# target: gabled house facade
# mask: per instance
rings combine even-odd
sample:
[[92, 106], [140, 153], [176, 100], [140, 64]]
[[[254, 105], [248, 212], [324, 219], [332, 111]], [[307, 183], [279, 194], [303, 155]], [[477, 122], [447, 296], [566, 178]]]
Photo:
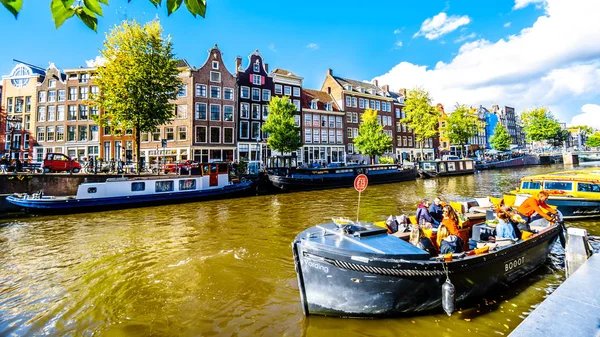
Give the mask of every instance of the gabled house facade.
[[[270, 73], [273, 79], [274, 87], [273, 96], [282, 97], [288, 97], [291, 103], [296, 106], [296, 113], [294, 116], [295, 126], [301, 127], [301, 121], [303, 106], [302, 102], [303, 78], [295, 74], [288, 70], [277, 68]], [[278, 153], [271, 153], [272, 149], [269, 149], [265, 146], [263, 150], [266, 157], [270, 157], [272, 155], [282, 155]], [[296, 161], [298, 161], [302, 154], [300, 148], [295, 153], [296, 157]], [[266, 139], [262, 142], [265, 143]]]
[[233, 161], [237, 154], [236, 140], [237, 120], [237, 103], [236, 78], [227, 68], [223, 60], [223, 55], [216, 44], [208, 53], [208, 58], [201, 67], [192, 71], [192, 86], [189, 93], [193, 98], [193, 111], [192, 115], [193, 125], [193, 137], [192, 142], [193, 159], [198, 162], [221, 161]]
[[400, 121], [406, 117], [404, 109], [405, 105], [404, 103], [406, 95], [406, 90], [402, 89], [397, 92], [390, 91], [388, 85], [383, 85], [384, 90], [386, 90], [393, 99], [393, 123], [395, 127], [393, 134], [393, 143], [395, 154], [395, 159], [402, 163], [405, 160], [410, 160], [413, 155], [414, 157], [414, 134], [407, 124]]
[[302, 112], [302, 140], [303, 144], [301, 153], [298, 157], [298, 164], [314, 165], [313, 164], [327, 165], [331, 163], [345, 163], [346, 148], [344, 141], [345, 119], [345, 114], [340, 108], [332, 96], [326, 92], [317, 90], [305, 89], [302, 92], [301, 106]]

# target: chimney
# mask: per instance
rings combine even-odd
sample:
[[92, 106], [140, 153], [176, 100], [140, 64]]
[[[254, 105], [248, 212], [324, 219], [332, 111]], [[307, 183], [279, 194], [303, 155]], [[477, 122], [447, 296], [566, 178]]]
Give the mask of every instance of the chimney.
[[382, 89], [386, 92], [389, 92], [389, 85], [385, 84], [386, 85], [382, 85]]
[[264, 63], [264, 65], [266, 73], [268, 73], [269, 72], [268, 63]]
[[242, 58], [239, 56], [237, 56], [235, 60], [236, 67], [235, 69], [237, 73], [238, 70], [241, 66], [242, 62]]
[[399, 89], [398, 93], [404, 97], [406, 97], [406, 89], [404, 88], [400, 88], [402, 89]]
[[328, 76], [332, 76], [332, 69], [330, 68], [328, 68], [327, 73]]
[[378, 86], [378, 80], [377, 79], [373, 79], [372, 83], [373, 85]]

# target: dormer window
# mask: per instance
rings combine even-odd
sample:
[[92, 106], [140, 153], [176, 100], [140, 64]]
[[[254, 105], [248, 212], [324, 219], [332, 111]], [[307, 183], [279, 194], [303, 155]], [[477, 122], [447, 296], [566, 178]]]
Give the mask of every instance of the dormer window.
[[317, 100], [312, 100], [311, 103], [311, 109], [316, 110], [318, 109], [317, 102]]
[[369, 89], [366, 91], [370, 94], [374, 94], [374, 90], [373, 89]]
[[347, 84], [344, 86], [345, 90], [350, 91], [352, 91], [352, 86], [348, 84]]
[[259, 72], [259, 70], [260, 64], [258, 60], [254, 63], [253, 67], [253, 71], [255, 72]]
[[332, 105], [329, 101], [329, 103], [326, 103], [325, 107], [326, 111], [332, 111]]
[[360, 88], [359, 91], [362, 93], [364, 93], [364, 88]]
[[51, 88], [55, 88], [56, 86], [56, 80], [49, 80], [48, 87]]

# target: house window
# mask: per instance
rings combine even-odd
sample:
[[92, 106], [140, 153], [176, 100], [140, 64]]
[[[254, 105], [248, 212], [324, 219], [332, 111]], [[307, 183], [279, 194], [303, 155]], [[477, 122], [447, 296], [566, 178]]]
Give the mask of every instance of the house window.
[[380, 101], [376, 101], [375, 104], [375, 108], [376, 110], [380, 110]]
[[263, 89], [262, 92], [262, 100], [267, 102], [270, 101], [271, 97], [271, 91], [267, 89]]
[[300, 88], [298, 87], [293, 87], [293, 95], [297, 97], [300, 97], [301, 96], [300, 92]]
[[25, 101], [25, 112], [27, 113], [31, 112], [31, 96], [26, 96]]
[[252, 83], [255, 85], [261, 85], [262, 83], [262, 76], [260, 75], [250, 75], [252, 79]]
[[223, 121], [229, 122], [233, 121], [234, 108], [230, 105], [226, 105], [224, 106], [223, 107]]
[[298, 115], [294, 115], [294, 126], [296, 127], [300, 127], [300, 123], [301, 117]]
[[243, 118], [249, 118], [249, 115], [250, 107], [249, 103], [241, 103], [240, 107], [241, 107], [240, 117]]
[[79, 79], [79, 83], [88, 83], [89, 81], [89, 74], [81, 74]]
[[318, 129], [314, 129], [313, 132], [313, 143], [320, 143], [320, 130]]
[[75, 141], [76, 135], [76, 127], [74, 126], [68, 126], [67, 133], [67, 141]]
[[198, 143], [206, 143], [207, 139], [207, 136], [206, 131], [207, 127], [205, 126], [196, 126], [195, 129], [195, 142]]
[[323, 143], [327, 143], [327, 130], [321, 130], [321, 142]]
[[328, 117], [325, 115], [321, 115], [321, 122], [320, 126], [324, 128], [328, 127], [327, 126], [327, 123]]
[[289, 86], [284, 86], [284, 95], [287, 96], [291, 96], [292, 90], [293, 89]]
[[185, 126], [178, 126], [177, 128], [178, 136], [178, 140], [183, 141], [187, 140], [187, 127]]
[[78, 141], [87, 141], [87, 126], [82, 126], [80, 125], [78, 129], [78, 133], [79, 133], [78, 137]]
[[233, 92], [234, 94], [234, 92], [232, 88], [224, 88], [224, 99], [227, 100], [233, 100], [234, 98]]
[[44, 127], [37, 127], [37, 141], [40, 142], [44, 142], [45, 140], [45, 131]]
[[181, 85], [177, 95], [179, 97], [186, 97], [187, 95], [187, 85]]
[[356, 97], [352, 97], [352, 105], [353, 107], [357, 107], [357, 99]]
[[44, 91], [40, 91], [38, 94], [38, 102], [42, 103], [46, 102], [46, 92]]
[[260, 89], [258, 88], [252, 88], [252, 100], [255, 101], [260, 101]]
[[312, 129], [305, 129], [305, 143], [312, 143]]
[[46, 118], [46, 107], [44, 106], [39, 106], [38, 109], [38, 116], [37, 121], [40, 122], [44, 122]]
[[48, 91], [48, 102], [56, 102], [56, 91]]
[[66, 96], [65, 90], [58, 90], [58, 101], [60, 102], [65, 101], [65, 94]]
[[259, 69], [260, 65], [258, 59], [253, 65], [253, 71], [255, 72], [259, 72]]
[[412, 136], [409, 136], [408, 139], [408, 146], [411, 147], [413, 146], [413, 140]]
[[335, 128], [335, 118], [334, 116], [330, 116], [329, 119], [329, 128]]
[[99, 94], [99, 87], [97, 86], [91, 86], [91, 94], [95, 96]]
[[223, 143], [229, 144], [233, 144], [233, 133], [234, 129], [232, 128], [223, 128]]
[[71, 101], [77, 100], [77, 88], [75, 87], [70, 87], [69, 90], [69, 98], [67, 98]]
[[13, 99], [11, 98], [7, 98], [7, 111], [8, 113], [12, 113], [13, 111]]
[[242, 121], [240, 124], [240, 138], [247, 139], [249, 136], [249, 122], [247, 121]]
[[268, 118], [269, 112], [269, 107], [267, 105], [263, 105], [262, 108], [262, 116], [263, 120], [266, 120]]
[[304, 117], [304, 125], [307, 126], [311, 126], [311, 122], [312, 118], [311, 114], [305, 114]]
[[335, 130], [329, 130], [329, 143], [334, 144], [335, 142]]
[[371, 109], [375, 109], [375, 103], [377, 103], [373, 100], [371, 100], [370, 103], [370, 107]]
[[221, 128], [217, 127], [211, 127], [210, 130], [210, 143], [219, 143], [220, 141], [220, 132]]
[[359, 133], [358, 130], [359, 132], [358, 128], [353, 128], [353, 138], [359, 137], [358, 136]]
[[252, 104], [252, 119], [259, 119], [260, 117], [260, 105], [256, 104]]
[[250, 89], [251, 88], [242, 86], [240, 92], [240, 97], [243, 98], [248, 99], [250, 96]]
[[186, 119], [187, 117], [187, 105], [177, 105], [176, 110], [176, 118], [179, 119]]
[[47, 121], [50, 122], [55, 121], [56, 115], [56, 107], [54, 106], [49, 106], [47, 107], [48, 111], [48, 116]]
[[90, 128], [91, 141], [98, 141], [98, 126], [96, 125], [90, 125], [89, 130]]
[[167, 141], [173, 141], [174, 139], [174, 128], [172, 127], [165, 127], [165, 137]]
[[198, 84], [196, 84], [196, 94], [195, 92], [196, 97], [206, 97], [207, 95], [207, 89], [206, 85]]
[[221, 116], [221, 106], [219, 105], [211, 104], [210, 107], [210, 120], [213, 121], [219, 121]]
[[219, 62], [217, 61], [212, 61], [212, 69], [218, 70], [219, 68]]
[[85, 100], [88, 99], [88, 92], [89, 88], [87, 87], [81, 87], [79, 88], [80, 94], [80, 98], [81, 100]]
[[64, 141], [64, 126], [57, 126], [56, 129], [56, 141]]
[[221, 73], [219, 72], [215, 72], [211, 71], [210, 74], [210, 80], [211, 82], [215, 82], [220, 83], [221, 81]]
[[98, 111], [99, 111], [97, 106], [94, 106], [90, 107], [90, 115], [96, 116], [98, 115]]
[[350, 96], [346, 96], [346, 107], [351, 107], [352, 105], [352, 98]]
[[56, 86], [56, 80], [51, 80], [53, 79], [49, 80], [48, 84], [49, 88], [55, 88]]
[[320, 125], [320, 115], [313, 115], [313, 127], [319, 127]]
[[278, 84], [275, 84], [275, 94], [277, 94], [281, 95], [282, 93], [282, 85]]
[[251, 138], [254, 139], [259, 139], [260, 135], [260, 123], [258, 122], [252, 122], [251, 127]]
[[325, 106], [325, 110], [328, 111], [332, 111], [332, 104], [330, 103], [326, 103]]
[[336, 117], [336, 128], [342, 129], [340, 128], [342, 128], [342, 124], [343, 120], [342, 117]]
[[197, 120], [206, 120], [207, 116], [207, 107], [206, 103], [196, 103], [195, 118]]
[[295, 99], [294, 101], [293, 99], [293, 102], [296, 107], [296, 111], [300, 111], [301, 107], [301, 105], [300, 100]]
[[77, 106], [75, 105], [69, 105], [68, 108], [68, 120], [71, 121], [76, 120], [77, 118], [77, 109], [76, 111]]
[[88, 106], [86, 105], [79, 105], [79, 120], [87, 120], [88, 118]]
[[155, 128], [152, 134], [152, 141], [154, 141], [156, 142], [160, 141], [160, 130], [159, 128]]
[[211, 92], [210, 96], [211, 98], [220, 99], [221, 97], [221, 88], [217, 86], [211, 86], [210, 88]]

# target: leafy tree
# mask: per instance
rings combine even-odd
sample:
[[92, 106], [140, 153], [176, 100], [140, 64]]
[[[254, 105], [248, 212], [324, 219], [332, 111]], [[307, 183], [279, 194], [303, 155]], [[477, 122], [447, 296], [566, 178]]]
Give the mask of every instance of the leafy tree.
[[526, 109], [521, 115], [521, 119], [524, 125], [523, 130], [525, 133], [528, 141], [542, 141], [554, 139], [557, 134], [561, 129], [560, 125], [552, 114], [547, 108], [543, 107], [527, 111]]
[[580, 133], [584, 135], [589, 135], [593, 134], [593, 128], [589, 126], [585, 125], [580, 125], [576, 126], [573, 126], [568, 129], [574, 129], [579, 130]]
[[473, 113], [466, 105], [461, 105], [457, 104], [455, 111], [451, 113], [447, 120], [447, 127], [442, 131], [452, 144], [456, 144], [461, 145], [461, 153], [470, 138], [478, 134], [483, 128], [483, 123], [480, 122], [477, 115]]
[[600, 146], [600, 132], [595, 132], [595, 133], [588, 137], [586, 141], [586, 145], [590, 147], [596, 147]]
[[296, 151], [301, 145], [300, 127], [295, 126], [294, 116], [296, 113], [296, 106], [290, 102], [289, 97], [285, 96], [281, 98], [273, 96], [269, 104], [269, 114], [266, 121], [262, 127], [263, 132], [267, 132], [269, 136], [267, 140], [268, 146], [276, 150], [282, 154], [288, 152]]
[[549, 140], [552, 146], [559, 147], [563, 146], [567, 141], [570, 136], [570, 132], [568, 130], [560, 129], [559, 129], [552, 139]]
[[175, 99], [181, 85], [181, 81], [178, 77], [177, 61], [173, 56], [171, 38], [163, 38], [161, 24], [157, 21], [152, 21], [142, 26], [135, 21], [124, 21], [121, 25], [115, 26], [107, 36], [101, 55], [106, 59], [104, 66], [97, 68], [95, 81], [99, 88], [100, 94], [91, 96], [91, 104], [97, 106], [104, 111], [100, 117], [94, 117], [95, 121], [102, 126], [110, 125], [115, 132], [128, 129], [135, 129], [136, 155], [139, 173], [140, 136], [142, 132], [152, 132], [157, 126], [169, 123], [174, 118], [175, 105], [169, 101]]
[[[96, 32], [97, 28], [98, 16], [103, 16], [103, 10], [101, 4], [105, 5], [109, 5], [109, 0], [50, 0], [50, 7], [52, 15], [56, 28], [60, 27], [66, 20], [76, 16], [87, 26]], [[168, 16], [170, 15], [181, 7], [183, 1], [190, 13], [195, 17], [198, 15], [205, 18], [206, 6], [206, 0], [166, 0]], [[1, 4], [17, 18], [22, 8], [23, 0], [0, 0]], [[156, 7], [160, 6], [163, 0], [148, 0]]]
[[372, 165], [374, 156], [380, 156], [388, 150], [392, 148], [392, 139], [384, 133], [383, 126], [377, 119], [377, 110], [367, 109], [362, 115], [362, 120], [359, 129], [359, 135], [354, 139], [354, 143], [359, 152], [359, 153], [370, 156], [370, 162]]
[[427, 139], [435, 137], [439, 135], [438, 129], [440, 113], [431, 105], [432, 99], [427, 91], [422, 88], [417, 88], [408, 91], [404, 110], [406, 113], [406, 117], [399, 121], [402, 123], [406, 123], [410, 129], [412, 129], [415, 136], [415, 141], [420, 144], [421, 153], [423, 154], [423, 149], [424, 143]]
[[498, 151], [505, 151], [509, 149], [511, 144], [511, 139], [507, 129], [505, 126], [498, 122], [495, 127], [493, 136], [490, 139], [490, 141], [492, 148]]

